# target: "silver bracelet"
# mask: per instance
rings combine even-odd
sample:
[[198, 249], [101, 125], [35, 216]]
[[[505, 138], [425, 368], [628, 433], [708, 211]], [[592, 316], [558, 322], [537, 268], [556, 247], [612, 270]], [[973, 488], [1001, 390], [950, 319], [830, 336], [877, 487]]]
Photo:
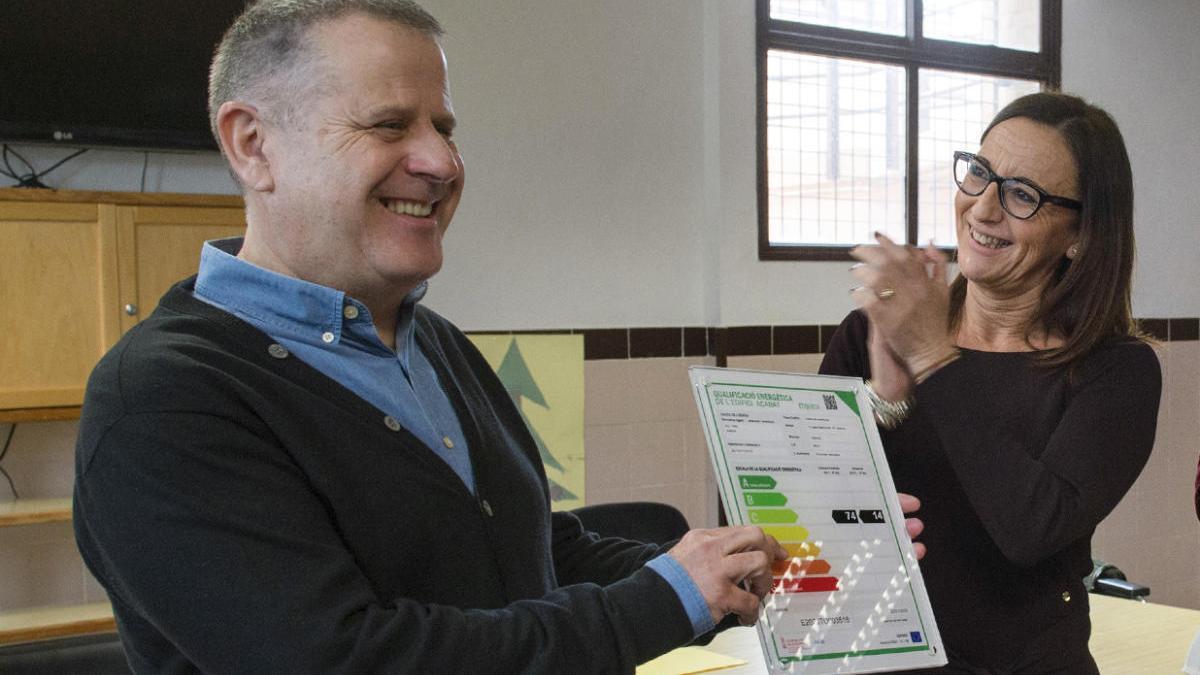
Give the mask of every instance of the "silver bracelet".
[[882, 429], [893, 430], [908, 418], [914, 402], [911, 396], [899, 401], [891, 401], [881, 398], [875, 391], [870, 380], [866, 380], [864, 384], [864, 390], [871, 405], [876, 422]]

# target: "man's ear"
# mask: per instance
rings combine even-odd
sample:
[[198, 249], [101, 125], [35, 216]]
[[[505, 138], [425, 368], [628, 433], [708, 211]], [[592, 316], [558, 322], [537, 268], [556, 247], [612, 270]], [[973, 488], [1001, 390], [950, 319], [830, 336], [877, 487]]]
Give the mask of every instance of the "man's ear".
[[271, 192], [274, 188], [274, 180], [269, 162], [263, 152], [265, 129], [259, 112], [255, 106], [236, 101], [227, 101], [219, 107], [217, 115], [217, 128], [222, 149], [232, 170], [238, 177], [245, 189], [261, 192]]

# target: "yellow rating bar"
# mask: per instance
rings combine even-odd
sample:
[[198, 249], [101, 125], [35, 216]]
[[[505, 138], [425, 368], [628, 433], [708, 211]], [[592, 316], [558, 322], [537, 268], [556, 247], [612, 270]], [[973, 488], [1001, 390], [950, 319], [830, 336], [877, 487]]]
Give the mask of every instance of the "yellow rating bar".
[[806, 540], [810, 533], [802, 526], [785, 526], [773, 525], [771, 526], [763, 526], [762, 529], [765, 533], [774, 537], [780, 542], [800, 542]]

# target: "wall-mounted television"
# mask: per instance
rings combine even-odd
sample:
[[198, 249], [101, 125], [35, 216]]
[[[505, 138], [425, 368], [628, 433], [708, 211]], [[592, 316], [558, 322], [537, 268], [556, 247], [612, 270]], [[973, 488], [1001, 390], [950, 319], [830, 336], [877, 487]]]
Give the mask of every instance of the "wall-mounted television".
[[229, 23], [246, 7], [247, 0], [0, 0], [0, 142], [116, 147], [165, 150], [216, 150], [208, 125], [206, 106], [207, 71], [213, 50]]

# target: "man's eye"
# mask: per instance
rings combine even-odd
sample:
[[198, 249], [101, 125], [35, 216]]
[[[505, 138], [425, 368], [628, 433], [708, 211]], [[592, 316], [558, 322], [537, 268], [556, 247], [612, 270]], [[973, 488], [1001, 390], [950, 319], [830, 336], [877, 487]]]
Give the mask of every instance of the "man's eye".
[[985, 167], [977, 163], [970, 163], [968, 170], [973, 177], [986, 180], [988, 178], [990, 171]]

